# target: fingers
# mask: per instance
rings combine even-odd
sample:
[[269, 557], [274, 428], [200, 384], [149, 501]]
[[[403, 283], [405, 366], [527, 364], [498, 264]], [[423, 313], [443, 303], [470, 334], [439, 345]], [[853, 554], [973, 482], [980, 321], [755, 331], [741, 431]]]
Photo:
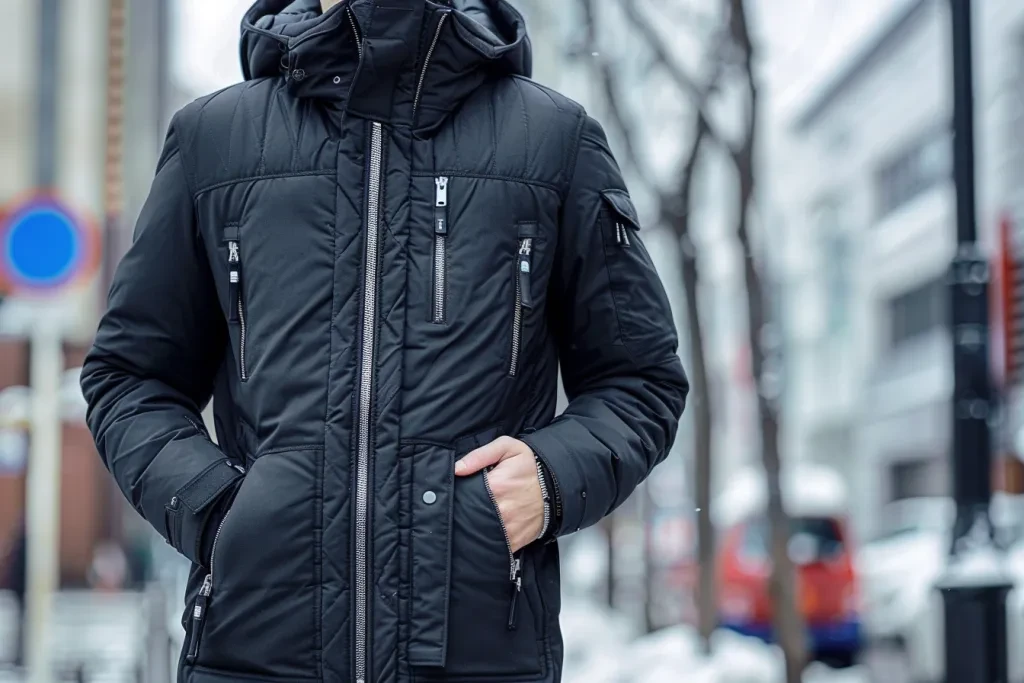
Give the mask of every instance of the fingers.
[[455, 475], [460, 476], [468, 476], [478, 472], [520, 452], [525, 445], [510, 437], [500, 437], [490, 443], [471, 452], [458, 461], [455, 466]]

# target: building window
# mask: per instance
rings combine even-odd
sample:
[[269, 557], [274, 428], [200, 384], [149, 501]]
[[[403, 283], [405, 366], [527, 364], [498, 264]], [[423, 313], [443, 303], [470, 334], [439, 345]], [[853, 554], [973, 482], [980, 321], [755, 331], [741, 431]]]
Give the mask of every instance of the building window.
[[948, 288], [944, 278], [940, 277], [900, 294], [889, 301], [890, 333], [891, 346], [896, 347], [907, 341], [915, 338], [947, 324]]
[[922, 497], [942, 496], [946, 494], [945, 470], [942, 459], [937, 457], [893, 463], [890, 469], [891, 500], [897, 500]]
[[877, 212], [879, 218], [883, 217], [914, 199], [925, 192], [950, 178], [951, 174], [951, 139], [947, 129], [932, 132], [901, 151], [897, 156], [888, 160], [876, 173]]
[[825, 287], [826, 325], [827, 334], [832, 337], [840, 337], [848, 330], [851, 311], [851, 241], [846, 224], [846, 216], [844, 208], [837, 199], [828, 199], [820, 202], [816, 209], [816, 231], [820, 244], [822, 259], [823, 278]]

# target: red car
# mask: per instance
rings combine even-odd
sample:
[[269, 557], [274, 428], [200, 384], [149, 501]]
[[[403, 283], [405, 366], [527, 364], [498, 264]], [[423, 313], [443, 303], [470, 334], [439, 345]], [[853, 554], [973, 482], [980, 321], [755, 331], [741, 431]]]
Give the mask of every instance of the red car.
[[[789, 505], [792, 525], [789, 553], [797, 568], [797, 586], [800, 609], [807, 626], [809, 651], [815, 658], [835, 666], [849, 666], [855, 663], [862, 646], [862, 632], [858, 604], [858, 586], [852, 554], [852, 545], [845, 517], [837, 508], [843, 503], [837, 499], [836, 505], [824, 506], [818, 503], [803, 511], [797, 501]], [[752, 511], [739, 517], [725, 528], [719, 545], [718, 568], [719, 610], [721, 626], [768, 641], [772, 640], [772, 605], [768, 589], [770, 570], [768, 524], [763, 512]]]

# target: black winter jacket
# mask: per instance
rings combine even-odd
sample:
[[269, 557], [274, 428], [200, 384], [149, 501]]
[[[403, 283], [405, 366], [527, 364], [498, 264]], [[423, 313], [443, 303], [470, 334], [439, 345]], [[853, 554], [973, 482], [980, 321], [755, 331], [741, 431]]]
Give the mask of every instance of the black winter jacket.
[[[322, 15], [317, 0], [259, 0], [244, 17], [241, 50], [246, 82], [199, 100], [175, 115], [132, 246], [120, 265], [82, 380], [98, 452], [135, 509], [193, 563], [184, 621], [188, 634], [179, 676], [190, 683], [266, 682], [558, 681], [562, 672], [557, 544], [538, 542], [512, 557], [483, 475], [454, 479], [453, 460], [503, 434], [529, 443], [549, 472], [560, 514], [556, 537], [592, 525], [617, 507], [667, 454], [688, 392], [667, 298], [638, 232], [638, 218], [600, 127], [579, 105], [529, 80], [530, 50], [522, 17], [504, 0], [345, 0]], [[199, 413], [213, 397], [217, 443], [206, 433]], [[554, 417], [559, 362], [570, 405]], [[223, 519], [211, 515], [230, 490], [235, 497]], [[214, 534], [212, 557], [202, 558], [203, 533]]]

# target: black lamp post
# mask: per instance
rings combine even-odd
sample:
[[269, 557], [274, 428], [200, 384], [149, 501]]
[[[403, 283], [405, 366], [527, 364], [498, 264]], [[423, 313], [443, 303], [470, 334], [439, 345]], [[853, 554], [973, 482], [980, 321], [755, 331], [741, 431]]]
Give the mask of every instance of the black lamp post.
[[989, 264], [977, 245], [974, 140], [974, 111], [971, 0], [951, 0], [954, 113], [953, 118], [953, 172], [956, 196], [957, 252], [950, 269], [951, 320], [954, 366], [952, 476], [956, 513], [947, 571], [939, 585], [945, 605], [945, 654], [947, 683], [1007, 683], [1006, 597], [1011, 585], [1001, 568], [990, 515], [992, 466], [992, 443], [990, 421], [994, 406], [989, 367]]

